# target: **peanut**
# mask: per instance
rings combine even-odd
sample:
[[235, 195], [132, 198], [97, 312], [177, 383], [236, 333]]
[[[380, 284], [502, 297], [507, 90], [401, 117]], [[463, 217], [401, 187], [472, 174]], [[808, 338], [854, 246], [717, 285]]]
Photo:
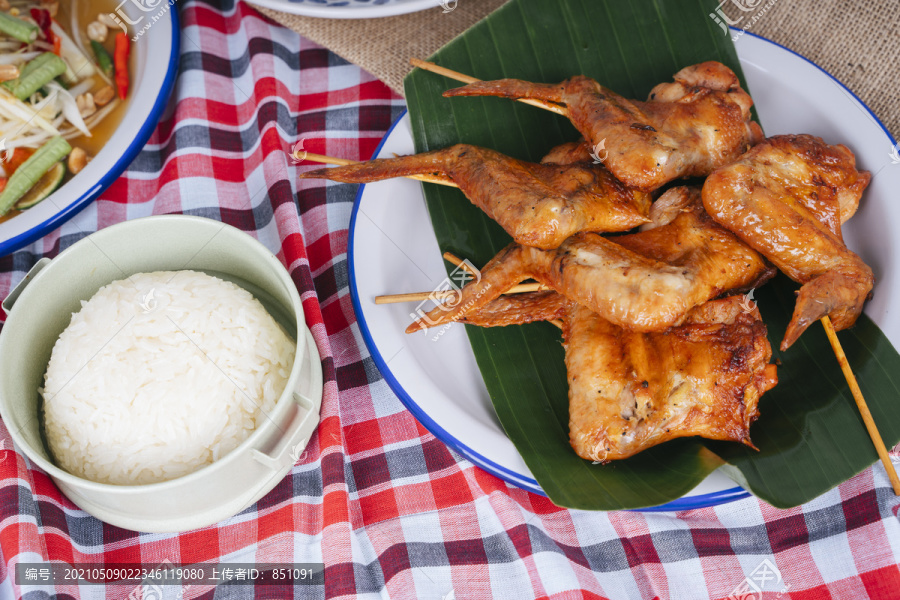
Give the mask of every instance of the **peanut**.
[[108, 34], [108, 29], [106, 25], [98, 21], [94, 21], [87, 25], [87, 35], [89, 39], [101, 43], [105, 42]]
[[93, 99], [95, 104], [101, 107], [106, 106], [109, 102], [113, 100], [115, 96], [115, 91], [111, 86], [107, 85], [95, 93], [94, 92]]
[[87, 154], [81, 147], [74, 147], [70, 153], [67, 162], [69, 171], [73, 174], [77, 174], [86, 166], [89, 161]]
[[13, 65], [0, 65], [0, 81], [7, 81], [12, 80], [18, 78], [19, 74], [19, 70], [17, 66]]
[[93, 95], [89, 92], [79, 95], [76, 99], [76, 104], [80, 112], [83, 117], [88, 117], [96, 112], [97, 108], [96, 107]]

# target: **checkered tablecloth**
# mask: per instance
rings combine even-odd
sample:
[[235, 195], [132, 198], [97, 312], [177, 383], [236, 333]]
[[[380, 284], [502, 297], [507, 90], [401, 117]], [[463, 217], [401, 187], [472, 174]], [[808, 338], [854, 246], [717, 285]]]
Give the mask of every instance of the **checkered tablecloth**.
[[[359, 333], [348, 290], [347, 237], [355, 186], [298, 180], [288, 151], [302, 137], [307, 150], [354, 159], [367, 159], [403, 107], [403, 101], [359, 68], [271, 23], [243, 3], [181, 0], [182, 54], [175, 94], [155, 134], [122, 178], [79, 215], [42, 240], [0, 260], [0, 297], [42, 256], [52, 257], [87, 234], [123, 220], [152, 214], [187, 213], [225, 221], [255, 236], [282, 259], [301, 293], [308, 322], [320, 351], [326, 381], [321, 424], [295, 468], [271, 493], [239, 515], [211, 527], [178, 535], [137, 533], [104, 524], [73, 506], [43, 473], [15, 451], [6, 429], [0, 430], [0, 591], [34, 600], [46, 598], [395, 598], [440, 599], [531, 598], [813, 599], [900, 598], [900, 499], [893, 495], [882, 467], [877, 465], [803, 507], [782, 511], [750, 498], [716, 507], [677, 513], [592, 513], [559, 509], [544, 498], [513, 488], [451, 452], [407, 412], [374, 366]], [[120, 586], [15, 586], [12, 575], [16, 563], [44, 561], [74, 563], [323, 562], [325, 585], [292, 588], [233, 585], [128, 589]]]

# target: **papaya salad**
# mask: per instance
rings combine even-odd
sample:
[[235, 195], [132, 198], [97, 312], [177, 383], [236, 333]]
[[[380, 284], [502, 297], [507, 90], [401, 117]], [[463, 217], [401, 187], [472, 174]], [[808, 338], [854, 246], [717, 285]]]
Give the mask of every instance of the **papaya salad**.
[[111, 129], [101, 124], [110, 120], [128, 96], [130, 40], [122, 23], [105, 11], [84, 19], [77, 0], [59, 2], [51, 0], [0, 0], [0, 160], [0, 218], [6, 219], [42, 201], [67, 180], [82, 170], [105, 141]]

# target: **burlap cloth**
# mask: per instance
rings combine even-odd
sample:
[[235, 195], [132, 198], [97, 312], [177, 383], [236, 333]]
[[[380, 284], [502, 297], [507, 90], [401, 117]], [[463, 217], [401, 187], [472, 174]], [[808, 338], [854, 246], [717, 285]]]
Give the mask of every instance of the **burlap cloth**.
[[[753, 15], [768, 5], [766, 11], [748, 30], [788, 47], [815, 62], [844, 83], [868, 105], [896, 138], [900, 137], [900, 59], [897, 52], [897, 41], [900, 37], [900, 3], [896, 0], [737, 0], [745, 6], [759, 6], [755, 11], [744, 13], [730, 1], [722, 9], [733, 22], [743, 15]], [[258, 7], [262, 13], [367, 70], [386, 83], [399, 94], [403, 94], [402, 80], [411, 68], [408, 62], [410, 57], [425, 58], [501, 5], [507, 0], [460, 0], [454, 10], [445, 14], [436, 1], [434, 9], [393, 17], [359, 20], [340, 20], [303, 17]], [[743, 27], [750, 21], [746, 18], [736, 26]]]

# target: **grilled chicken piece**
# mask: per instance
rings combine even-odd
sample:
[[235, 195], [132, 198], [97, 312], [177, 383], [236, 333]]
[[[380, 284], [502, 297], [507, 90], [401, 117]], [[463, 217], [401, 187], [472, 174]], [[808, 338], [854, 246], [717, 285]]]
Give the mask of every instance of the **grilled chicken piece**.
[[552, 320], [564, 318], [571, 302], [565, 297], [554, 291], [542, 291], [499, 296], [478, 310], [466, 313], [458, 322], [483, 327], [491, 327], [513, 325]]
[[580, 305], [552, 291], [504, 296], [465, 316], [464, 323], [488, 327], [562, 318], [569, 386], [570, 441], [577, 454], [585, 459], [603, 462], [625, 458], [672, 438], [694, 436], [741, 442], [752, 447], [748, 429], [757, 416], [759, 397], [777, 383], [776, 366], [768, 364], [772, 356], [765, 326], [756, 308], [748, 309], [740, 295], [708, 302], [690, 310], [682, 325], [657, 333], [637, 333], [616, 326]]
[[682, 69], [674, 75], [674, 82], [659, 84], [651, 91], [648, 102], [625, 99], [586, 76], [573, 77], [559, 84], [539, 84], [511, 79], [477, 82], [444, 92], [444, 96], [498, 96], [516, 99], [533, 98], [561, 106], [572, 123], [597, 152], [607, 154], [603, 162], [616, 177], [630, 187], [650, 192], [677, 178], [707, 175], [716, 168], [734, 161], [752, 145], [763, 139], [759, 125], [749, 119], [753, 99], [742, 89], [735, 73], [719, 62], [705, 62]]
[[649, 212], [649, 222], [640, 226], [639, 231], [648, 231], [672, 222], [675, 218], [683, 212], [697, 209], [700, 188], [694, 187], [675, 187], [668, 190], [664, 193], [653, 203]]
[[843, 145], [826, 145], [821, 138], [808, 135], [774, 136], [756, 146], [735, 163], [717, 170], [706, 180], [702, 192], [703, 203], [712, 217], [766, 257], [793, 280], [802, 283], [793, 315], [781, 345], [782, 350], [789, 348], [809, 325], [827, 314], [837, 331], [854, 325], [874, 284], [873, 272], [858, 255], [846, 248], [841, 233], [841, 224], [853, 214], [871, 177], [867, 171], [856, 171], [854, 154]]
[[555, 248], [571, 235], [581, 231], [612, 232], [627, 231], [645, 222], [651, 199], [647, 194], [629, 189], [615, 178], [601, 165], [582, 163], [563, 166], [531, 163], [510, 158], [492, 150], [458, 143], [450, 148], [409, 156], [376, 160], [347, 166], [315, 170], [301, 174], [300, 178], [322, 178], [351, 183], [365, 183], [389, 178], [419, 174], [441, 174], [452, 180], [472, 202], [497, 222], [520, 244], [547, 249]]
[[466, 285], [453, 305], [440, 305], [408, 326], [407, 333], [457, 320], [485, 305], [524, 279], [533, 278], [571, 299], [582, 304], [616, 325], [642, 332], [663, 330], [679, 323], [689, 309], [730, 290], [755, 288], [775, 273], [760, 255], [705, 215], [697, 188], [676, 188], [663, 195], [676, 198], [682, 207], [670, 222], [649, 231], [609, 238], [592, 233], [580, 233], [568, 239], [556, 250], [548, 251], [512, 244], [502, 251], [483, 268], [481, 278]]
[[545, 156], [541, 160], [541, 164], [553, 164], [564, 165], [583, 162], [595, 162], [605, 157], [598, 154], [596, 159], [591, 155], [592, 147], [582, 137], [581, 141], [565, 143], [555, 147]]
[[705, 303], [691, 310], [682, 324], [664, 332], [640, 333], [617, 327], [582, 306], [575, 304], [564, 321], [566, 364], [569, 382], [570, 444], [581, 458], [603, 462], [626, 458], [654, 445], [680, 437], [699, 436], [711, 439], [741, 442], [753, 448], [748, 429], [758, 415], [758, 402], [762, 394], [777, 384], [776, 366], [768, 364], [772, 354], [765, 327], [755, 307], [750, 314], [742, 310], [741, 295]]

